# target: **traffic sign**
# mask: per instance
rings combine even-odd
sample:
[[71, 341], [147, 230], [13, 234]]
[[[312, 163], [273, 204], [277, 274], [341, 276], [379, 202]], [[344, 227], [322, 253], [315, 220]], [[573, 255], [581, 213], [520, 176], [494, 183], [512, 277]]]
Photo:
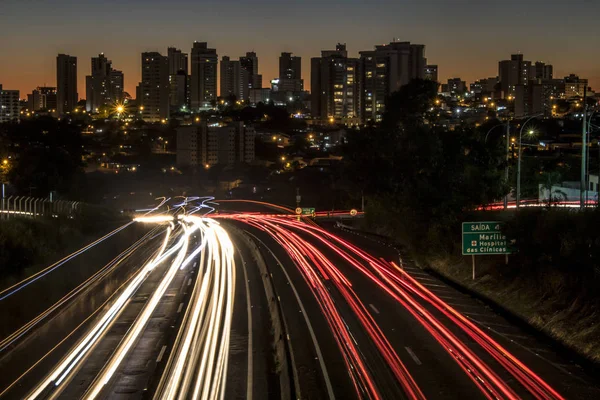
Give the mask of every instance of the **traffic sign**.
[[357, 215], [357, 211], [356, 209], [352, 209], [351, 211], [350, 209], [350, 214], [351, 216], [355, 216]]
[[314, 215], [315, 213], [315, 208], [301, 208], [301, 214], [304, 215]]
[[515, 250], [515, 241], [510, 239], [503, 233], [505, 222], [497, 221], [486, 221], [482, 222], [462, 222], [462, 255], [485, 255], [512, 254]]
[[295, 213], [298, 215], [302, 214], [303, 209], [299, 207], [295, 209]]

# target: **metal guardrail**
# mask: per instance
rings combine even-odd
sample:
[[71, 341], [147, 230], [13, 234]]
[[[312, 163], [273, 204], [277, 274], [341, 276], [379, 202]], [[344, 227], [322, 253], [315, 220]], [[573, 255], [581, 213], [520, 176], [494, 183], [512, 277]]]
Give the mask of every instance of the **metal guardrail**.
[[48, 218], [48, 217], [55, 218], [61, 217], [74, 218], [81, 212], [81, 203], [74, 201], [66, 201], [62, 200], [52, 201], [48, 199], [23, 196], [11, 196], [9, 197], [0, 199], [0, 219], [10, 219], [11, 217]]

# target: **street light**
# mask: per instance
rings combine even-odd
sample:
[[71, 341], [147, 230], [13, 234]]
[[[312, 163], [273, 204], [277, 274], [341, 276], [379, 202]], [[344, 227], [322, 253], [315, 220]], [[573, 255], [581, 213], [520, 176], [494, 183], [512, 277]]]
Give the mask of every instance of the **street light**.
[[[516, 208], [519, 208], [520, 202], [520, 194], [521, 178], [520, 180], [521, 172], [522, 146], [522, 136], [523, 130], [529, 121], [535, 118], [543, 115], [543, 113], [537, 114], [530, 117], [524, 122], [519, 132], [519, 150], [518, 155], [517, 178], [517, 185], [516, 204]], [[534, 130], [530, 130], [529, 133], [533, 135]]]

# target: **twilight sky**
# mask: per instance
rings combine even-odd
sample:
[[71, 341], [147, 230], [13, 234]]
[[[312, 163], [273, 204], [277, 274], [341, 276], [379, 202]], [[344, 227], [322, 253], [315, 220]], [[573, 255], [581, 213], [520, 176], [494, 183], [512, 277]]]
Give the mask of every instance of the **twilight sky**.
[[0, 0], [0, 83], [7, 89], [20, 89], [22, 99], [37, 86], [56, 84], [56, 54], [65, 53], [78, 57], [78, 93], [85, 98], [85, 75], [90, 74], [90, 57], [102, 52], [113, 61], [113, 68], [124, 70], [126, 91], [135, 96], [135, 88], [140, 78], [140, 52], [158, 51], [166, 55], [167, 46], [175, 46], [189, 53], [194, 40], [208, 42], [210, 47], [216, 47], [220, 59], [224, 55], [236, 58], [252, 50], [257, 52], [264, 85], [278, 74], [278, 57], [280, 52], [289, 51], [303, 57], [303, 76], [306, 88], [310, 89], [310, 57], [320, 55], [320, 50], [333, 48], [337, 42], [346, 43], [351, 56], [358, 56], [358, 51], [371, 49], [375, 44], [388, 43], [394, 38], [426, 45], [425, 53], [429, 63], [439, 65], [440, 80], [458, 76], [469, 82], [479, 78], [498, 75], [497, 62], [510, 57], [511, 53], [522, 52], [527, 60], [548, 62], [554, 65], [554, 76], [559, 78], [571, 72], [589, 78], [591, 87], [600, 92], [600, 0], [265, 0], [92, 0]]

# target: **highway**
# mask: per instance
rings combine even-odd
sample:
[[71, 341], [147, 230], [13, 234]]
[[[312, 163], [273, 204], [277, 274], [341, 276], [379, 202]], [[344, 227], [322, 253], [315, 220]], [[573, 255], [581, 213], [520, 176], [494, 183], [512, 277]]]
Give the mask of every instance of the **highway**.
[[[155, 208], [140, 210], [135, 220], [99, 239], [98, 247], [87, 247], [0, 292], [0, 313], [9, 323], [0, 339], [0, 398], [15, 399], [93, 398], [304, 399], [449, 399], [458, 398], [505, 399], [581, 399], [600, 398], [596, 372], [574, 364], [559, 348], [415, 265], [404, 254], [377, 237], [294, 216], [291, 209], [266, 203], [231, 201], [218, 202], [206, 197], [162, 199]], [[35, 298], [37, 291], [52, 300], [30, 307], [20, 318], [9, 318], [28, 297]], [[74, 274], [82, 261], [87, 267], [86, 274]], [[135, 226], [136, 236], [122, 236]], [[71, 282], [67, 285], [55, 285], [60, 279]]]
[[[247, 207], [240, 207], [241, 213], [221, 216], [244, 226], [274, 258], [272, 274], [280, 270], [279, 285], [299, 294], [298, 299], [281, 297], [285, 312], [294, 312], [304, 303], [299, 312], [308, 313], [307, 328], [316, 332], [317, 341], [310, 346], [316, 354], [326, 349], [325, 365], [313, 365], [312, 369], [321, 373], [316, 387], [327, 388], [323, 383], [340, 369], [339, 354], [349, 374], [334, 377], [335, 397], [348, 398], [353, 390], [355, 397], [386, 398], [452, 398], [469, 396], [479, 398], [597, 398], [600, 393], [595, 372], [587, 373], [543, 340], [496, 314], [473, 299], [414, 266], [409, 260], [401, 262], [397, 251], [375, 240], [349, 232], [323, 230], [306, 220], [300, 223], [289, 217], [279, 217], [264, 209], [262, 214], [244, 213]], [[298, 326], [298, 333], [290, 339], [294, 348], [294, 337], [301, 340], [296, 346], [306, 351], [304, 327]], [[317, 398], [332, 396], [323, 388]], [[338, 350], [331, 355], [332, 339]], [[309, 378], [302, 387], [310, 386]]]

